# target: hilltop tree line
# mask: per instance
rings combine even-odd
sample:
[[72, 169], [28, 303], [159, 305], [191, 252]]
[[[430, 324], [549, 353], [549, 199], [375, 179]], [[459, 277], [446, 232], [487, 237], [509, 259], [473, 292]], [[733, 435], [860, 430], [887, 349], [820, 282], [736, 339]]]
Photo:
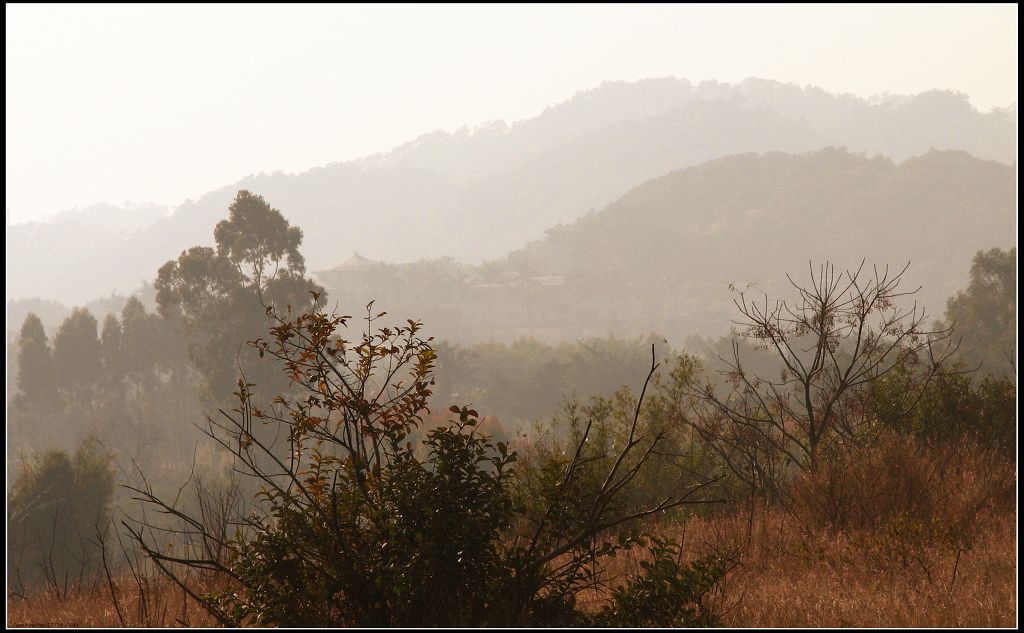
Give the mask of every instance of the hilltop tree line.
[[[513, 124], [428, 134], [383, 154], [355, 161], [334, 163], [297, 174], [258, 174], [186, 202], [166, 218], [128, 236], [110, 228], [72, 223], [14, 225], [9, 227], [11, 260], [23, 264], [8, 274], [9, 295], [81, 301], [116, 287], [121, 293], [137, 286], [140, 270], [156, 269], [163, 255], [204, 240], [237, 189], [257, 190], [289, 213], [292, 220], [303, 227], [324, 227], [305, 236], [305, 255], [313, 267], [328, 266], [360, 244], [375, 244], [376, 256], [392, 261], [457, 253], [469, 261], [496, 258], [538, 236], [557, 221], [572, 221], [591, 208], [601, 209], [646, 180], [710, 160], [746, 152], [811, 152], [832, 145], [902, 161], [935, 148], [966, 151], [980, 159], [1012, 163], [1016, 155], [1015, 110], [982, 113], [972, 108], [966, 95], [933, 91], [876, 105], [850, 95], [833, 95], [814, 88], [753, 79], [737, 86], [710, 81], [695, 85], [672, 77], [631, 83], [609, 82], [554, 106], [537, 117]], [[357, 233], [337, 218], [360, 218]], [[960, 222], [958, 229], [971, 230], [971, 222]], [[982, 187], [972, 176], [966, 187]], [[1012, 178], [1007, 189], [1012, 200]]]
[[[16, 420], [24, 420], [32, 426], [31, 436], [14, 434], [17, 443], [38, 447], [61, 446], [81, 439], [82, 433], [97, 432], [107, 438], [122, 437], [132, 427], [144, 436], [135, 437], [136, 444], [114, 447], [135, 455], [180, 432], [181, 419], [188, 417], [186, 403], [213, 406], [223, 402], [224, 390], [234, 383], [236, 372], [248, 362], [244, 340], [262, 332], [267, 322], [264, 305], [298, 304], [322, 289], [305, 277], [304, 261], [298, 248], [303, 234], [260, 197], [242, 190], [229, 207], [229, 217], [218, 224], [215, 231], [216, 248], [195, 246], [160, 268], [155, 279], [157, 311], [151, 314], [136, 297], [129, 298], [119, 317], [109, 314], [101, 325], [86, 309], [75, 309], [49, 340], [39, 318], [31, 313], [22, 324], [18, 346], [18, 392], [12, 405]], [[275, 371], [257, 376], [276, 385], [281, 381]]]

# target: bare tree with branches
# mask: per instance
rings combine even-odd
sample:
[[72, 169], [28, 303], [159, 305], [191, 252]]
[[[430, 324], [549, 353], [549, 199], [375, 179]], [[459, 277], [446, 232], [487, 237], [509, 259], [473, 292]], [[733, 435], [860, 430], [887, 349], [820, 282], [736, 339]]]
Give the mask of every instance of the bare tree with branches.
[[913, 370], [919, 378], [907, 384], [901, 399], [908, 412], [956, 349], [950, 328], [928, 329], [928, 317], [912, 298], [919, 289], [901, 289], [908, 265], [894, 274], [888, 267], [867, 269], [863, 261], [856, 269], [839, 272], [829, 263], [810, 267], [809, 283], [800, 283], [786, 275], [797, 297], [793, 300], [748, 297], [750, 286], [738, 292], [734, 302], [741, 317], [735, 321], [740, 336], [753, 340], [758, 348], [772, 353], [782, 365], [778, 377], [748, 372], [740, 360], [740, 346], [734, 340], [732, 359], [719, 357], [724, 364], [725, 386], [693, 381], [688, 394], [694, 407], [688, 422], [734, 473], [755, 488], [768, 487], [785, 469], [816, 471], [824, 453], [837, 446], [857, 441], [859, 433], [875, 421], [865, 403], [867, 388], [898, 368]]

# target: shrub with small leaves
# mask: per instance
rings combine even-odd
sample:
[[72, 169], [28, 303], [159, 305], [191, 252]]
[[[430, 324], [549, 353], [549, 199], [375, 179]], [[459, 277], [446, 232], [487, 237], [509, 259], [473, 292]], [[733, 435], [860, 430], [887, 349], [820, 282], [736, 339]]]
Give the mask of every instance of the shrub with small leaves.
[[605, 608], [599, 620], [605, 625], [623, 627], [669, 626], [674, 627], [715, 626], [720, 624], [718, 616], [708, 601], [708, 596], [727, 572], [726, 562], [710, 559], [682, 563], [682, 548], [668, 539], [651, 537], [648, 549], [651, 559], [640, 563], [644, 573], [615, 590], [613, 594], [613, 604]]
[[[233, 539], [219, 538], [202, 520], [157, 497], [147, 485], [133, 488], [139, 499], [180, 520], [178, 528], [159, 527], [141, 518], [130, 529], [136, 541], [159, 567], [226, 626], [538, 626], [595, 624], [594, 616], [577, 608], [576, 596], [606, 578], [601, 561], [640, 542], [631, 526], [639, 519], [705, 500], [690, 498], [706, 484], [664, 491], [664, 496], [646, 505], [633, 491], [649, 459], [661, 450], [665, 433], [647, 433], [637, 425], [643, 390], [620, 447], [584, 450], [591, 425], [584, 429], [571, 457], [551, 464], [533, 499], [523, 497], [524, 486], [514, 485], [516, 453], [478, 430], [478, 412], [465, 406], [449, 409], [458, 418], [434, 429], [422, 429], [433, 382], [434, 351], [430, 339], [419, 338], [420, 323], [374, 329], [374, 323], [385, 316], [368, 306], [364, 334], [354, 343], [336, 335], [350, 318], [321, 312], [315, 292], [311, 312], [280, 315], [271, 307], [266, 313], [276, 320], [271, 339], [251, 342], [261, 357], [278, 359], [292, 387], [265, 404], [257, 401], [256, 386], [239, 378], [236, 408], [219, 419], [207, 418], [206, 433], [232, 455], [236, 469], [262, 484], [255, 511], [240, 522]], [[719, 577], [702, 567], [678, 566], [665, 570], [660, 562], [649, 582], [629, 591], [650, 591], [649, 585], [669, 578], [673, 584], [658, 615], [645, 616], [639, 601], [620, 617], [667, 623], [710, 620], [699, 600]], [[198, 569], [224, 576], [227, 589], [200, 595], [189, 587], [187, 572]], [[229, 553], [220, 561], [205, 554], [210, 542]], [[160, 547], [168, 535], [183, 544], [172, 552]], [[664, 543], [655, 555], [671, 551]]]

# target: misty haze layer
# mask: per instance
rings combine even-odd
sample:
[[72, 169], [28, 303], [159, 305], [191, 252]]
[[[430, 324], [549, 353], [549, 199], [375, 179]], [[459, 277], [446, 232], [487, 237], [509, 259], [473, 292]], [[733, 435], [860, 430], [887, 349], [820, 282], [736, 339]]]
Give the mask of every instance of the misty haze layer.
[[341, 310], [375, 299], [394, 314], [417, 314], [436, 336], [468, 342], [532, 337], [552, 341], [656, 331], [678, 344], [686, 336], [724, 334], [735, 312], [728, 286], [754, 283], [772, 296], [787, 296], [786, 272], [799, 280], [807, 277], [809, 260], [855, 269], [862, 262], [900, 269], [909, 262], [907, 291], [922, 286], [915, 298], [934, 318], [941, 318], [947, 298], [966, 285], [971, 258], [979, 249], [1014, 246], [1015, 172], [1010, 166], [957, 152], [933, 152], [896, 164], [884, 157], [867, 158], [834, 148], [801, 155], [779, 153], [735, 155], [674, 172], [636, 187], [614, 203], [571, 224], [551, 228], [544, 237], [482, 268], [448, 261], [389, 266], [357, 255], [334, 269], [315, 273]]
[[[178, 206], [167, 218], [151, 207], [122, 214], [102, 206], [103, 225], [94, 213], [61, 214], [49, 222], [8, 226], [8, 300], [35, 297], [74, 304], [136, 290], [163, 263], [191, 245], [206, 243], [234, 193], [241, 187], [258, 192], [305, 231], [303, 250], [311, 271], [330, 269], [356, 252], [371, 259], [398, 263], [443, 257], [470, 263], [502, 258], [560, 224], [567, 224], [612, 202], [638, 185], [674, 170], [733, 154], [780, 151], [797, 154], [835, 145], [900, 162], [933, 149], [960, 149], [978, 158], [1010, 163], [1016, 155], [1015, 110], [978, 113], [961, 94], [933, 92], [874, 103], [848, 95], [832, 95], [818, 89], [753, 79], [737, 85], [708, 82], [697, 85], [669, 78], [632, 83], [610, 82], [509, 127], [500, 122], [471, 131], [433, 132], [383, 155], [313, 169], [302, 174], [255, 175]], [[994, 207], [963, 208], [956, 197], [935, 198], [900, 213], [910, 219], [926, 212], [943, 219], [945, 235], [977, 232], [977, 213], [999, 215], [1012, 229], [1012, 214], [1001, 199]], [[869, 225], [847, 237], [850, 246], [822, 256], [870, 256], [881, 248]], [[727, 203], [733, 183], [726, 181], [709, 188], [709, 198], [693, 201], [685, 217], [709, 212]], [[685, 244], [706, 242], [692, 218], [673, 229], [674, 248], [690, 252], [678, 265], [695, 259]], [[791, 243], [783, 230], [777, 250], [807, 257], [817, 253], [806, 235]], [[841, 217], [845, 203], [837, 194], [816, 200], [818, 218]], [[963, 251], [1012, 242], [1013, 236], [1001, 226], [985, 243], [963, 245]], [[727, 278], [730, 254], [711, 252], [708, 265]], [[806, 225], [782, 208], [776, 211], [772, 226]], [[951, 181], [973, 188], [971, 176], [949, 166]], [[914, 253], [892, 249], [885, 259], [921, 261]], [[766, 189], [751, 191], [753, 208], [771, 207], [769, 199], [755, 205], [758, 196], [776, 195]], [[969, 256], [958, 252], [950, 268], [962, 274]], [[938, 275], [937, 297], [957, 285]], [[577, 246], [578, 269], [586, 269], [587, 247]], [[870, 179], [859, 185], [869, 192], [881, 186]], [[539, 269], [536, 276], [557, 276], [563, 272]], [[657, 207], [637, 208], [632, 213], [655, 213]], [[646, 271], [655, 265], [653, 259], [639, 266]]]

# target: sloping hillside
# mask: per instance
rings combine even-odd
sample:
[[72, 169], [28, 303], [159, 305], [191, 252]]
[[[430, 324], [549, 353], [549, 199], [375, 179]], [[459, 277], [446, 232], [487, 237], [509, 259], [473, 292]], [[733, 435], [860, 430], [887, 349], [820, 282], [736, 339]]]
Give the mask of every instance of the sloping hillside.
[[835, 144], [901, 159], [933, 149], [964, 149], [982, 158], [1010, 161], [1015, 156], [1016, 120], [1008, 110], [983, 114], [973, 109], [963, 95], [937, 92], [873, 103], [854, 97], [760, 79], [736, 85], [707, 82], [694, 86], [683, 80], [670, 78], [629, 83], [609, 82], [544, 111], [538, 117], [509, 126], [499, 122], [468, 130], [431, 133], [386, 153], [355, 161], [328, 165], [297, 174], [255, 175], [180, 205], [170, 216], [128, 234], [90, 223], [87, 217], [63, 216], [52, 222], [8, 226], [8, 299], [37, 297], [78, 304], [115, 291], [128, 292], [153, 275], [158, 266], [191, 245], [209, 242], [213, 225], [225, 215], [227, 203], [240, 187], [260, 193], [305, 231], [304, 253], [312, 269], [331, 266], [356, 249], [374, 258], [402, 262], [447, 255], [468, 263], [497, 258], [539, 236], [552, 225], [575, 220], [594, 208], [601, 208], [637, 184], [673, 170], [735, 153], [775, 151], [804, 152]]
[[724, 335], [735, 315], [728, 284], [755, 283], [770, 293], [787, 291], [786, 272], [799, 279], [807, 274], [808, 261], [830, 260], [840, 267], [855, 267], [862, 261], [901, 268], [910, 261], [906, 284], [923, 287], [917, 298], [932, 317], [941, 318], [947, 298], [967, 284], [971, 258], [977, 250], [1014, 245], [1015, 169], [960, 152], [933, 152], [899, 163], [833, 148], [801, 155], [776, 153], [736, 155], [671, 173], [641, 185], [602, 210], [549, 231], [546, 237], [483, 267], [469, 268], [435, 262], [446, 274], [419, 264], [320, 274], [321, 279], [342, 306], [355, 306], [375, 297], [393, 313], [423, 318], [436, 336], [465, 341], [533, 336], [551, 341], [612, 333], [629, 336], [654, 330], [679, 343], [689, 335]]
[[645, 303], [639, 327], [721, 333], [733, 312], [727, 284], [755, 282], [771, 292], [785, 289], [785, 272], [804, 277], [809, 260], [829, 259], [842, 267], [854, 267], [861, 261], [899, 267], [911, 262], [906, 283], [924, 286], [917, 298], [934, 317], [941, 317], [947, 298], [967, 283], [971, 257], [980, 249], [1015, 246], [1015, 173], [1012, 167], [959, 152], [933, 152], [896, 164], [881, 157], [869, 158], [834, 148], [803, 155], [770, 154], [733, 156], [672, 173], [636, 188], [607, 208], [509, 256], [509, 263], [553, 275], [619, 278], [629, 293]]

